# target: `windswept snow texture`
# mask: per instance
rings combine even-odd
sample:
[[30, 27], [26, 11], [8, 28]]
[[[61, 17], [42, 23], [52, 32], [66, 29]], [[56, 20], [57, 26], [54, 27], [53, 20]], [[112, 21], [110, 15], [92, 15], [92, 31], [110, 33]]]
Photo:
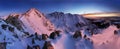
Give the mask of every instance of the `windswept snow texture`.
[[[13, 16], [13, 17], [12, 21], [11, 18], [9, 21], [3, 20], [3, 18], [0, 19], [0, 49], [1, 49], [1, 43], [5, 43], [6, 45], [2, 47], [5, 47], [7, 49], [45, 49], [43, 48], [52, 49], [120, 49], [120, 30], [119, 21], [117, 21], [118, 23], [112, 24], [110, 23], [114, 21], [115, 20], [108, 21], [110, 20], [102, 21], [102, 23], [100, 18], [100, 22], [99, 24], [99, 20], [97, 24], [92, 24], [92, 20], [87, 19], [80, 15], [67, 13], [67, 14], [60, 12], [56, 12], [44, 15], [40, 12], [34, 8], [30, 9], [30, 10], [23, 14], [20, 14], [10, 15]], [[23, 30], [19, 30], [18, 28], [11, 24], [12, 23], [14, 24], [14, 21], [17, 22], [15, 18], [14, 18], [17, 15], [18, 20], [22, 23], [21, 25]], [[110, 24], [111, 25], [105, 25], [104, 23]], [[99, 28], [101, 26], [104, 28]], [[96, 21], [95, 19], [94, 21]], [[8, 22], [12, 22], [10, 23]]]

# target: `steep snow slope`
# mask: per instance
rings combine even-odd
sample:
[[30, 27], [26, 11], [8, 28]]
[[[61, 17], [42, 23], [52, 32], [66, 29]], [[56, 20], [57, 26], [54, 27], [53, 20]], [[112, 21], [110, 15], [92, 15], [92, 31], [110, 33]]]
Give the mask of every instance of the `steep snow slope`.
[[54, 27], [52, 23], [50, 23], [50, 21], [46, 19], [46, 17], [44, 15], [34, 8], [31, 9], [21, 16], [20, 19], [23, 23], [25, 25], [24, 28], [26, 30], [29, 32], [35, 33], [36, 32], [39, 34], [50, 34], [54, 29]]
[[[27, 49], [31, 48], [33, 49], [37, 48], [33, 46], [41, 47], [39, 48], [42, 49], [43, 46], [45, 41], [41, 39], [41, 35], [36, 34], [38, 35], [32, 34], [31, 36], [28, 32], [26, 35], [26, 33], [19, 30], [14, 26], [13, 26], [10, 24], [6, 23], [6, 21], [1, 19], [0, 20], [0, 44], [0, 49], [4, 49], [5, 47], [5, 49], [25, 49], [29, 48]], [[37, 39], [36, 36], [39, 36]], [[28, 48], [29, 45], [31, 47]], [[1, 46], [2, 45], [4, 44], [4, 46]], [[1, 47], [4, 47], [4, 48], [2, 48]], [[13, 28], [15, 29], [12, 29]], [[38, 40], [38, 38], [39, 38], [39, 39]], [[1, 43], [2, 43], [2, 44], [1, 45]]]
[[[118, 31], [119, 33], [119, 34], [114, 34], [114, 30], [119, 30], [114, 26], [113, 25], [107, 28], [102, 29], [99, 28], [94, 28], [93, 24], [90, 24], [88, 20], [87, 20], [83, 17], [79, 15], [75, 14], [65, 14], [61, 12], [56, 12], [46, 15], [46, 17], [41, 13], [37, 10], [33, 8], [31, 9], [24, 14], [22, 15], [18, 15], [18, 20], [19, 18], [22, 23], [23, 24], [20, 24], [23, 28], [24, 31], [18, 30], [17, 27], [8, 23], [4, 23], [6, 22], [6, 20], [0, 20], [0, 39], [0, 43], [6, 42], [7, 43], [6, 48], [9, 49], [26, 49], [31, 47], [34, 48], [34, 46], [39, 46], [36, 48], [38, 48], [42, 49], [44, 46], [44, 44], [46, 41], [50, 41], [52, 44], [52, 47], [51, 45], [50, 43], [49, 45], [49, 42], [45, 45], [47, 45], [46, 47], [53, 48], [54, 46], [54, 49], [119, 49], [120, 47], [119, 48], [120, 42], [119, 42], [120, 40], [120, 30]], [[55, 30], [59, 30], [63, 32], [61, 32], [59, 37], [55, 35], [51, 35], [56, 37], [54, 38], [56, 39], [51, 39], [49, 34], [54, 31]], [[8, 26], [14, 27], [15, 28], [14, 32], [12, 32], [7, 28], [5, 31], [1, 26], [3, 24], [4, 24]], [[81, 32], [80, 38], [73, 38], [73, 36], [76, 31], [81, 31], [80, 34]], [[91, 34], [89, 30], [92, 30], [94, 32], [98, 31], [100, 29], [100, 30], [101, 33]], [[18, 22], [20, 22], [15, 19], [16, 20], [9, 19], [11, 20], [7, 20], [10, 21], [17, 21], [14, 23]], [[16, 17], [16, 15], [14, 15], [13, 14], [13, 19], [14, 19], [14, 16]], [[94, 30], [91, 29], [97, 29], [99, 29], [94, 31]], [[28, 33], [22, 33], [24, 32], [30, 32]], [[48, 34], [49, 35], [42, 35], [44, 34]], [[36, 32], [39, 34], [34, 34]], [[46, 40], [42, 39], [45, 38]], [[31, 33], [33, 34], [28, 34]], [[48, 47], [50, 46], [51, 46], [51, 47]]]
[[47, 15], [46, 16], [56, 27], [56, 29], [61, 28], [66, 31], [73, 31], [73, 32], [80, 29], [81, 27], [87, 24], [87, 20], [81, 16], [76, 14], [69, 14], [71, 13], [65, 14], [61, 12], [55, 12]]
[[[24, 33], [19, 31], [19, 30], [16, 29], [17, 28], [13, 26], [4, 22], [3, 20], [0, 20], [0, 43], [6, 43], [6, 46], [3, 46], [7, 48], [5, 49], [15, 49], [13, 48], [20, 49], [24, 49], [25, 47], [21, 41], [21, 37], [25, 34]], [[13, 31], [12, 32], [9, 28], [11, 27], [15, 29]]]

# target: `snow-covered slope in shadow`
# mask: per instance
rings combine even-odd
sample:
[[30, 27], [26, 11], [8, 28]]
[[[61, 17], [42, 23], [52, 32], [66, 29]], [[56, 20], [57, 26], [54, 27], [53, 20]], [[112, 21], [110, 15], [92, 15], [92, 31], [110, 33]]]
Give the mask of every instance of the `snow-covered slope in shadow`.
[[67, 32], [72, 31], [73, 32], [80, 29], [81, 27], [86, 25], [88, 23], [86, 19], [81, 16], [76, 14], [72, 14], [68, 13], [66, 14], [62, 12], [54, 12], [50, 14], [47, 14], [46, 17], [53, 23], [56, 28], [56, 29], [60, 28], [64, 30], [65, 31], [69, 31]]
[[[0, 43], [3, 43], [0, 45], [4, 44], [6, 45], [0, 47], [5, 47], [7, 49], [24, 49], [25, 47], [24, 43], [21, 42], [23, 35], [26, 35], [24, 33], [20, 31], [15, 27], [11, 25], [6, 23], [4, 20], [0, 19]], [[4, 49], [5, 48], [0, 48], [0, 49]]]

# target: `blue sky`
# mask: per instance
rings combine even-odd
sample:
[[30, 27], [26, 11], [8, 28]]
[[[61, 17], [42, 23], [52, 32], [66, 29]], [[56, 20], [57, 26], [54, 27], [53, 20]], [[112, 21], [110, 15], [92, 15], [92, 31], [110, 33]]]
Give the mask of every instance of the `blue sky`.
[[26, 11], [31, 8], [35, 8], [42, 12], [43, 13], [47, 14], [48, 13], [54, 12], [55, 11], [68, 13], [79, 14], [87, 13], [102, 12], [119, 12], [120, 10], [120, 0], [0, 0], [0, 16], [7, 15], [11, 13], [22, 13]]

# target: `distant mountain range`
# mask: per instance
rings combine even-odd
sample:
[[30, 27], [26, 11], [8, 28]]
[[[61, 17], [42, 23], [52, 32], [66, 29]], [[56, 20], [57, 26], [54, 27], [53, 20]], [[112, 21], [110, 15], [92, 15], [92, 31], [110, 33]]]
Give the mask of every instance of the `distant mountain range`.
[[[102, 15], [100, 14], [84, 14], [84, 15], [74, 14], [59, 12], [55, 12], [48, 14], [44, 14], [38, 10], [34, 8], [33, 8], [22, 14], [10, 14], [9, 16], [0, 18], [0, 49], [119, 49], [120, 41], [120, 18], [118, 17], [103, 17], [105, 16], [98, 18], [100, 19], [92, 19], [87, 17], [87, 18], [84, 16], [91, 16]], [[107, 15], [111, 15], [110, 13]], [[112, 14], [113, 16], [113, 13]]]

